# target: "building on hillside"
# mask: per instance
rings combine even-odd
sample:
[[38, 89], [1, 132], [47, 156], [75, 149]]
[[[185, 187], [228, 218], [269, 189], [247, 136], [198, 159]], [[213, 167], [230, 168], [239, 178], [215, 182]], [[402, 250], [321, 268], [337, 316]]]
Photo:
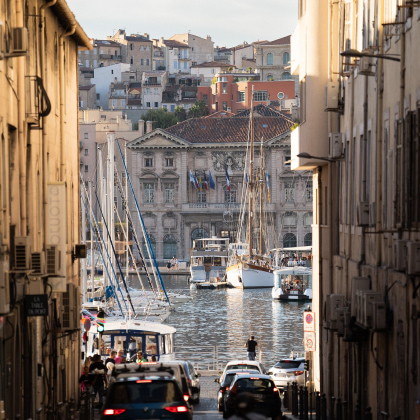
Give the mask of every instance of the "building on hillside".
[[233, 50], [232, 48], [220, 47], [220, 49], [217, 45], [214, 50], [214, 61], [223, 63], [228, 65], [231, 66], [233, 65]]
[[88, 50], [79, 49], [78, 59], [80, 68], [81, 67], [93, 69], [99, 67], [105, 67], [110, 65], [122, 63], [123, 59], [121, 51], [121, 45], [116, 42], [108, 40], [99, 40], [93, 39], [91, 41], [92, 45], [92, 49]]
[[190, 52], [191, 48], [185, 43], [174, 40], [165, 40], [163, 37], [158, 40], [154, 40], [155, 51], [159, 51], [159, 56], [161, 51], [164, 53], [165, 69], [170, 74], [190, 74], [190, 69], [191, 63]]
[[81, 344], [80, 315], [81, 299], [80, 256], [76, 247], [81, 242], [78, 119], [78, 48], [92, 49], [90, 41], [64, 0], [49, 2], [28, 0], [24, 2], [5, 1], [0, 8], [1, 34], [0, 75], [0, 187], [1, 195], [0, 230], [0, 286], [1, 340], [0, 363], [3, 377], [0, 383], [1, 418], [47, 420], [53, 412], [59, 417], [76, 409], [79, 403], [79, 380], [81, 369]]
[[111, 83], [116, 83], [121, 82], [122, 78], [122, 74], [130, 70], [130, 65], [125, 63], [117, 64], [105, 67], [99, 67], [94, 69], [94, 77], [90, 79], [92, 84], [95, 84], [96, 88], [96, 94], [97, 108], [101, 107], [104, 109], [108, 109], [109, 90]]
[[252, 88], [254, 88], [254, 102], [256, 105], [260, 103], [268, 104], [272, 101], [279, 101], [283, 109], [289, 109], [292, 105], [296, 104], [295, 89], [295, 83], [293, 80], [285, 81], [264, 81], [258, 80], [259, 76], [255, 74], [242, 72], [232, 72], [230, 73], [219, 73], [215, 75], [215, 82], [210, 86], [202, 86], [198, 87], [198, 100], [202, 100], [207, 104], [210, 113], [221, 111], [227, 111], [235, 113], [250, 108], [251, 104]]
[[96, 92], [96, 86], [94, 85], [86, 85], [80, 86], [79, 84], [79, 109], [93, 109], [97, 107]]
[[214, 61], [214, 42], [212, 41], [210, 36], [206, 36], [206, 38], [202, 38], [196, 35], [189, 33], [182, 34], [176, 34], [168, 39], [173, 40], [186, 44], [190, 48], [189, 53], [189, 58], [191, 62], [190, 66], [208, 62]]
[[[188, 262], [193, 240], [204, 236], [225, 236], [234, 241], [239, 213], [243, 182], [248, 135], [249, 117], [225, 118], [215, 118], [205, 117], [187, 120], [167, 129], [157, 129], [134, 140], [126, 146], [132, 151], [132, 168], [131, 177], [147, 231], [157, 259], [161, 263], [175, 256]], [[311, 242], [312, 204], [311, 172], [294, 173], [290, 169], [290, 129], [294, 122], [278, 113], [274, 116], [264, 117], [261, 108], [254, 117], [255, 138], [264, 138], [264, 155], [269, 182], [271, 202], [267, 204], [267, 218], [271, 233], [266, 242], [266, 251], [274, 247], [303, 245]], [[210, 181], [210, 173], [215, 185], [215, 189], [197, 189], [190, 180], [191, 173], [204, 185], [205, 180]], [[226, 181], [226, 165], [230, 173], [230, 193]], [[259, 145], [255, 151], [259, 155]]]
[[108, 41], [113, 41], [121, 46], [122, 62], [130, 64], [130, 68], [132, 71], [143, 72], [152, 70], [153, 58], [153, 42], [149, 39], [149, 35], [147, 34], [142, 35], [138, 34], [127, 35], [124, 29], [119, 29], [114, 35], [108, 37]]
[[142, 75], [142, 90], [141, 94], [142, 98], [142, 104], [143, 108], [148, 109], [154, 109], [161, 108], [162, 102], [162, 94], [168, 82], [168, 73], [165, 71], [156, 71], [152, 72], [144, 72]]
[[228, 69], [231, 68], [233, 69], [232, 65], [219, 61], [212, 61], [191, 66], [191, 74], [198, 77], [202, 77], [203, 81], [203, 85], [209, 86], [218, 73], [227, 72]]
[[317, 0], [309, 2], [299, 2], [299, 23], [293, 35], [300, 43], [292, 41], [292, 72], [299, 76], [301, 123], [292, 133], [292, 170], [313, 170], [314, 201], [313, 250], [313, 308], [315, 323], [315, 337], [307, 337], [306, 344], [314, 343], [308, 356], [312, 360], [310, 374], [315, 390], [326, 396], [325, 414], [333, 419], [340, 409], [344, 418], [385, 418], [415, 419], [419, 412], [420, 356], [418, 340], [420, 333], [420, 173], [419, 121], [420, 115], [420, 61], [418, 42], [420, 31], [419, 10], [414, 2], [338, 2]]

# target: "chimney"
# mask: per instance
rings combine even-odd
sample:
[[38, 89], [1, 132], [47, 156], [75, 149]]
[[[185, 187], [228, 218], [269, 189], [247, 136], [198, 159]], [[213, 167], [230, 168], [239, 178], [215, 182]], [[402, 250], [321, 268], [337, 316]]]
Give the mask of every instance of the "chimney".
[[139, 135], [142, 136], [143, 136], [144, 132], [144, 120], [139, 120], [138, 123], [138, 127]]
[[152, 130], [152, 121], [147, 121], [146, 124], [146, 133], [148, 133], [152, 132], [153, 128]]
[[149, 40], [149, 34], [148, 33], [144, 33], [144, 37]]

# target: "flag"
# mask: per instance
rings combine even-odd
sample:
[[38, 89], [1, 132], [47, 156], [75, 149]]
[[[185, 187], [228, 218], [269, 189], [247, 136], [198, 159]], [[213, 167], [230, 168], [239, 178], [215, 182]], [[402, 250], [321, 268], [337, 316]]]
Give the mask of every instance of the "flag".
[[200, 174], [198, 179], [198, 183], [200, 192], [202, 191], [202, 185], [201, 174]]
[[210, 187], [211, 189], [215, 189], [215, 183], [212, 178], [210, 169], [209, 172], [209, 181]]
[[194, 177], [196, 189], [199, 189], [199, 185], [197, 180], [197, 178], [198, 180], [197, 175], [195, 170], [195, 175]]
[[266, 182], [267, 190], [269, 204], [271, 201], [270, 196], [269, 183], [268, 172], [266, 172]]
[[228, 174], [227, 167], [225, 167], [226, 180], [228, 189], [228, 190], [231, 194], [230, 181], [229, 176]]
[[194, 174], [193, 176], [191, 169], [190, 172], [190, 180], [194, 185], [197, 189], [196, 184], [194, 177]]
[[204, 172], [204, 186], [205, 190], [208, 190], [208, 184], [206, 176], [206, 172]]
[[248, 177], [246, 172], [245, 174], [245, 180], [247, 186], [248, 184]]

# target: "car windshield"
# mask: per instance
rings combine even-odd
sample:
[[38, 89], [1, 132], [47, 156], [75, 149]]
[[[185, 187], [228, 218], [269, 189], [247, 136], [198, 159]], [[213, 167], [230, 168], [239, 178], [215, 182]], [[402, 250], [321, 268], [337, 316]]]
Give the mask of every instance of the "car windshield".
[[131, 381], [114, 383], [110, 390], [108, 401], [109, 404], [124, 404], [137, 403], [160, 402], [167, 402], [182, 401], [183, 399], [179, 389], [173, 382], [165, 381], [152, 381], [141, 380], [137, 381]]
[[256, 393], [261, 394], [266, 394], [273, 393], [274, 384], [271, 380], [267, 379], [251, 378], [241, 378], [236, 381], [235, 386], [238, 391], [243, 391], [250, 392], [254, 394]]
[[276, 368], [283, 369], [296, 369], [303, 363], [302, 361], [286, 360], [282, 360], [273, 366]]
[[231, 383], [233, 379], [236, 375], [236, 373], [230, 373], [232, 374], [227, 374], [223, 381], [223, 386], [229, 386]]
[[228, 368], [230, 370], [247, 370], [260, 371], [258, 367], [259, 366], [244, 364], [237, 364], [235, 365], [229, 365]]

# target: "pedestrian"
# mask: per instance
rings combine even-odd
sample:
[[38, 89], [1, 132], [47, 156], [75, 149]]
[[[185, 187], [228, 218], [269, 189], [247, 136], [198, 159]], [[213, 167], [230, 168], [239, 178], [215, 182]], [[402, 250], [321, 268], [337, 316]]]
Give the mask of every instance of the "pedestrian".
[[151, 362], [156, 362], [157, 360], [155, 355], [152, 355], [151, 358]]
[[105, 366], [108, 366], [108, 363], [113, 363], [115, 366], [116, 351], [111, 351], [109, 356], [105, 361]]
[[147, 362], [147, 359], [144, 358], [142, 353], [140, 350], [137, 354], [137, 356], [136, 363], [138, 364], [143, 362]]
[[129, 353], [129, 357], [132, 357], [136, 352], [136, 342], [134, 337], [130, 337], [129, 348], [128, 346]]
[[167, 270], [169, 271], [171, 268], [171, 262], [172, 261], [168, 260], [167, 265]]
[[254, 336], [251, 336], [250, 339], [248, 339], [244, 346], [245, 347], [247, 348], [248, 356], [248, 360], [253, 361], [255, 360], [256, 352], [256, 346], [259, 344], [254, 340]]
[[83, 372], [79, 379], [79, 384], [82, 392], [86, 391], [87, 389], [91, 387], [92, 383], [92, 375], [89, 374], [89, 368], [88, 366], [84, 366]]
[[93, 400], [95, 401], [97, 393], [99, 397], [99, 407], [101, 404], [102, 398], [104, 394], [105, 386], [107, 386], [107, 381], [106, 374], [107, 370], [105, 365], [103, 363], [99, 354], [95, 354], [93, 358], [93, 362], [89, 368], [89, 372], [95, 375], [92, 381], [93, 393]]
[[123, 352], [124, 353], [122, 349], [118, 350], [117, 356], [115, 358], [115, 363], [117, 364], [121, 363], [121, 360], [123, 356]]

